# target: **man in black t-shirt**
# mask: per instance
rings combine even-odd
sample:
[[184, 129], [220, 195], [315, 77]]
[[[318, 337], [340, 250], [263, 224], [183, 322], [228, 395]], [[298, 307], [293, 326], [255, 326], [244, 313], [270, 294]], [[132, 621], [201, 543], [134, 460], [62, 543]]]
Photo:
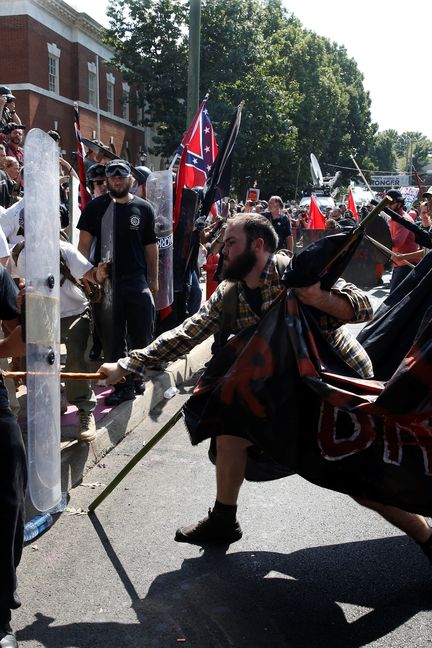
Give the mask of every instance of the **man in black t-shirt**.
[[[24, 444], [19, 426], [9, 406], [7, 391], [0, 374], [0, 645], [13, 648], [18, 645], [10, 627], [11, 610], [19, 607], [21, 603], [16, 592], [16, 570], [22, 554], [25, 512], [24, 505], [27, 474]], [[20, 356], [25, 354], [25, 346], [21, 339], [21, 327], [17, 326], [18, 322], [18, 312], [16, 306], [17, 289], [11, 277], [0, 264], [0, 316], [6, 329], [12, 332], [4, 339], [0, 341], [0, 357]]]
[[293, 253], [293, 239], [291, 226], [289, 218], [282, 213], [283, 202], [280, 196], [272, 196], [268, 202], [268, 211], [262, 214], [269, 219], [272, 224], [278, 236], [278, 243], [277, 250], [284, 249], [292, 253]]
[[[77, 227], [81, 230], [80, 235], [79, 249], [88, 259], [95, 240], [93, 264], [101, 261], [101, 244], [104, 234], [104, 219], [108, 218], [106, 211], [114, 206], [113, 221], [114, 236], [113, 267], [115, 290], [113, 312], [113, 346], [109, 350], [102, 322], [100, 329], [105, 358], [111, 357], [113, 362], [123, 356], [126, 349], [126, 334], [132, 348], [145, 346], [153, 340], [155, 311], [153, 298], [158, 289], [158, 253], [154, 225], [154, 211], [149, 202], [131, 194], [130, 189], [133, 182], [130, 167], [126, 161], [114, 160], [106, 165], [105, 170], [108, 193], [93, 200], [84, 208]], [[134, 398], [136, 393], [143, 393], [144, 387], [141, 381], [134, 383], [130, 380], [115, 387], [115, 391], [105, 399], [107, 404], [114, 405]]]

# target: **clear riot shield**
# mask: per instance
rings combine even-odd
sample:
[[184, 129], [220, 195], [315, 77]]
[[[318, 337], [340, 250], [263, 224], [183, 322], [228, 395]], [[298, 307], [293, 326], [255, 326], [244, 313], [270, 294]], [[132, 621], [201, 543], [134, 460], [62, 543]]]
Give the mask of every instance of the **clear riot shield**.
[[79, 239], [79, 231], [76, 227], [81, 213], [78, 200], [80, 183], [78, 179], [73, 176], [70, 176], [69, 181], [69, 225], [67, 229], [68, 238], [74, 247], [78, 247]]
[[60, 318], [59, 273], [60, 269], [59, 252], [59, 149], [51, 137], [41, 130], [33, 128], [27, 135], [24, 148], [25, 162], [25, 205], [24, 218], [26, 279], [25, 318], [28, 374], [27, 381], [28, 446], [29, 489], [32, 502], [38, 510], [45, 511], [56, 505], [61, 499], [60, 460]]
[[173, 222], [172, 218], [173, 206], [172, 175], [171, 171], [168, 170], [164, 171], [152, 172], [149, 176], [146, 183], [146, 192], [147, 198], [152, 204], [155, 210], [155, 231], [157, 239], [159, 258], [159, 289], [155, 301], [156, 310], [160, 310], [172, 304], [173, 300]]
[[105, 358], [105, 362], [113, 362], [118, 359], [113, 356], [114, 340], [114, 323], [115, 301], [115, 247], [114, 243], [116, 234], [115, 229], [115, 216], [116, 204], [114, 200], [111, 200], [102, 218], [101, 225], [101, 260], [106, 263], [110, 264], [110, 274], [105, 280], [103, 286], [103, 295], [100, 307], [101, 320], [103, 323], [103, 343]]

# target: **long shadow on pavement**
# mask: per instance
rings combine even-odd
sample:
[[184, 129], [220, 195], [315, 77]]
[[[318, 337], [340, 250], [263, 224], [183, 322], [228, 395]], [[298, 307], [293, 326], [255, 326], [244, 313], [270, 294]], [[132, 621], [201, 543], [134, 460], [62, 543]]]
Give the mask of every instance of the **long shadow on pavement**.
[[[124, 648], [133, 646], [163, 648], [181, 644], [191, 648], [322, 648], [357, 648], [378, 640], [397, 629], [421, 611], [432, 609], [432, 593], [430, 568], [411, 542], [404, 537], [397, 537], [303, 549], [287, 555], [262, 551], [225, 554], [225, 550], [205, 550], [200, 557], [183, 560], [181, 569], [158, 576], [153, 582], [145, 598], [140, 598], [99, 522], [93, 522], [108, 555], [130, 597], [139, 622], [127, 624], [111, 622], [79, 623], [50, 627], [51, 619], [38, 614], [34, 623], [18, 633], [18, 640], [37, 640], [46, 648]], [[425, 624], [425, 646], [430, 639]]]

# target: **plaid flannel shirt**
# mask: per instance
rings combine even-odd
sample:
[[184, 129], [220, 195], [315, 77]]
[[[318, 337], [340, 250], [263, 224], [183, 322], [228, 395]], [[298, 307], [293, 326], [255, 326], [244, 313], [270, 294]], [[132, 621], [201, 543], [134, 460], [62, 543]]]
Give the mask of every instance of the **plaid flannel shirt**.
[[[165, 362], [173, 361], [189, 351], [219, 330], [223, 298], [226, 282], [222, 282], [209, 299], [201, 307], [199, 311], [176, 328], [162, 334], [153, 342], [145, 348], [131, 351], [128, 357], [119, 360], [119, 365], [126, 370], [143, 376], [146, 368], [151, 368]], [[343, 322], [323, 313], [319, 322], [324, 333], [330, 342], [341, 354], [346, 361], [364, 378], [371, 377], [373, 373], [369, 357], [354, 337], [342, 326]], [[367, 296], [355, 286], [339, 280], [332, 289], [333, 293], [346, 295], [354, 309], [354, 316], [351, 321], [356, 323], [369, 320], [372, 316], [372, 308]], [[283, 287], [276, 265], [275, 256], [271, 255], [261, 275], [259, 284], [262, 294], [262, 315], [267, 311]], [[250, 307], [246, 298], [243, 284], [240, 280], [237, 284], [238, 296], [238, 307], [235, 333], [259, 322], [260, 318]]]

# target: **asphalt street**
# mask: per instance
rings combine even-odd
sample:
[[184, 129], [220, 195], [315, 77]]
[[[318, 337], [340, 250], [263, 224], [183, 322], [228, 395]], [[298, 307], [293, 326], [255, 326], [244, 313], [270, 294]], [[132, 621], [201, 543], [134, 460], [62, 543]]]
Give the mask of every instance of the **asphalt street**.
[[174, 399], [165, 402], [86, 475], [83, 483], [71, 491], [67, 510], [59, 516], [47, 533], [26, 546], [19, 572], [19, 590], [23, 603], [13, 620], [20, 646], [27, 648], [169, 648], [182, 645], [192, 648], [326, 648], [431, 646], [432, 569], [415, 544], [371, 512], [363, 509], [346, 496], [319, 488], [296, 476], [263, 484], [245, 483], [238, 510], [244, 538], [229, 547], [211, 550], [173, 542], [175, 528], [202, 518], [214, 501], [214, 469], [207, 457], [207, 445], [192, 447], [182, 421], [137, 465], [90, 518], [84, 510], [137, 451], [171, 418], [188, 396], [186, 387]]
[[183, 644], [192, 648], [259, 647], [387, 647], [408, 646], [425, 647], [431, 646], [432, 570], [414, 543], [345, 496], [313, 486], [297, 476], [266, 484], [246, 483], [242, 491], [239, 516], [245, 536], [227, 549], [206, 550], [172, 541], [176, 527], [203, 517], [214, 498], [214, 470], [203, 446], [192, 448], [182, 422], [177, 424], [151, 453], [141, 461], [99, 508], [93, 518], [80, 513], [158, 428], [176, 411], [186, 396], [180, 395], [169, 402], [155, 419], [131, 434], [86, 476], [86, 481], [72, 491], [69, 506], [45, 535], [26, 547], [19, 573], [23, 607], [13, 615], [20, 646], [55, 648], [167, 648]]

